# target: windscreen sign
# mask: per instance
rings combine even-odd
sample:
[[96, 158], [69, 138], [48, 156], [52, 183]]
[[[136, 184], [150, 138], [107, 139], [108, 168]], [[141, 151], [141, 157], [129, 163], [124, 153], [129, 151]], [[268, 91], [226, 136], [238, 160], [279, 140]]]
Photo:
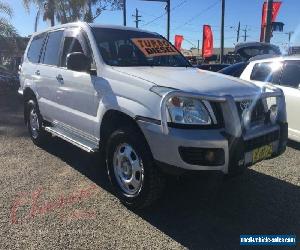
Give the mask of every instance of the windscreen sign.
[[173, 55], [178, 55], [179, 53], [170, 43], [163, 39], [153, 38], [133, 38], [132, 41], [142, 52], [146, 57], [162, 56]]

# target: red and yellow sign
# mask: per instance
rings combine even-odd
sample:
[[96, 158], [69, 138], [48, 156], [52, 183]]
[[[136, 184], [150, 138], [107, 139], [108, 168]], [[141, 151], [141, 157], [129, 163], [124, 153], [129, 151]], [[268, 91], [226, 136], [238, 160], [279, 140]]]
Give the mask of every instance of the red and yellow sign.
[[150, 57], [158, 56], [173, 55], [178, 55], [179, 53], [169, 42], [163, 39], [155, 38], [135, 38], [130, 40], [142, 51], [145, 56]]

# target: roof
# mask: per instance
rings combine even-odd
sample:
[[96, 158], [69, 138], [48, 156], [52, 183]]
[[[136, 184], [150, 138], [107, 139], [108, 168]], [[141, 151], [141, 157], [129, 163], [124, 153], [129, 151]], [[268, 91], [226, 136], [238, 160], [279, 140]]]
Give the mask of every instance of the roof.
[[148, 30], [139, 29], [131, 27], [116, 25], [106, 25], [96, 24], [78, 21], [79, 22], [75, 22], [59, 25], [53, 26], [41, 31], [34, 33], [34, 35], [37, 35], [45, 32], [62, 28], [71, 27], [75, 27], [73, 26], [80, 27], [89, 27], [102, 28], [106, 28], [122, 30], [135, 31], [152, 33], [153, 34], [157, 34], [156, 32], [146, 31]]
[[287, 56], [283, 56], [275, 57], [267, 58], [256, 60], [251, 60], [251, 62], [261, 63], [262, 62], [280, 61], [289, 60], [300, 60], [300, 55], [289, 55]]
[[93, 23], [89, 24], [90, 27], [101, 28], [108, 28], [112, 29], [127, 30], [133, 31], [146, 32], [156, 34], [157, 34], [156, 32], [152, 32], [150, 31], [137, 28], [125, 26], [117, 25], [110, 25], [94, 24]]

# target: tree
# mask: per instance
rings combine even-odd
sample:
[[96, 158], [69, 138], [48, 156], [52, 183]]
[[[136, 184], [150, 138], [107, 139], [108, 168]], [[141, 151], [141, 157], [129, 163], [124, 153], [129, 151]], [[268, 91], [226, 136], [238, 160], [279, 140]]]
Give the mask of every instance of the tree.
[[1, 39], [5, 39], [15, 37], [17, 36], [17, 33], [15, 29], [11, 24], [9, 19], [11, 19], [13, 15], [13, 12], [10, 6], [7, 4], [1, 1], [0, 2], [0, 37]]
[[38, 8], [38, 12], [37, 17], [38, 17], [41, 11], [43, 14], [43, 21], [50, 20], [51, 26], [54, 26], [55, 24], [55, 10], [57, 9], [56, 2], [58, 1], [54, 0], [23, 0], [23, 3], [27, 11], [29, 12], [30, 8], [30, 5], [33, 4]]
[[30, 4], [35, 4], [39, 11], [43, 12], [43, 20], [51, 20], [51, 26], [54, 26], [56, 20], [61, 23], [75, 22], [73, 21], [83, 20], [88, 22], [92, 22], [105, 10], [117, 10], [121, 8], [121, 4], [124, 0], [23, 0], [23, 2], [25, 7], [29, 12]]
[[110, 11], [116, 10], [120, 10], [122, 7], [123, 0], [88, 0], [87, 3], [86, 7], [87, 9], [83, 20], [87, 22], [93, 22], [103, 11], [108, 10], [112, 10]]

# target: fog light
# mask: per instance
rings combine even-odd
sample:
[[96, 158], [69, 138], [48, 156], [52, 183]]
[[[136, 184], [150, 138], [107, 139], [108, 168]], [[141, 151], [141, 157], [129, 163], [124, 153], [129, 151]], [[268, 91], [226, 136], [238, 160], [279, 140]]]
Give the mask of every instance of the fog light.
[[179, 152], [181, 157], [183, 161], [189, 164], [195, 165], [212, 166], [220, 166], [225, 164], [225, 153], [223, 149], [221, 148], [205, 148], [185, 147], [179, 147]]
[[208, 151], [210, 150], [206, 151], [205, 156], [205, 160], [206, 160], [211, 163], [214, 162], [216, 157], [215, 158], [215, 153], [212, 151]]

